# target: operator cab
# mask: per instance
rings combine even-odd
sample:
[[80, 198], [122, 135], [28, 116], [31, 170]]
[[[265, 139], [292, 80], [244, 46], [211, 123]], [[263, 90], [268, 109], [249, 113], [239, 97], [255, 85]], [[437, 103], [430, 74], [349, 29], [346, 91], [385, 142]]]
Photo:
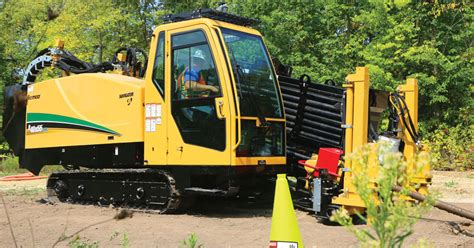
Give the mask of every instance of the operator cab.
[[155, 131], [145, 130], [145, 161], [152, 165], [227, 165], [245, 167], [260, 167], [259, 171], [268, 167], [282, 169], [286, 163], [285, 154], [285, 120], [281, 95], [275, 72], [261, 34], [248, 26], [255, 24], [256, 20], [245, 18], [214, 10], [208, 9], [185, 14], [170, 15], [165, 17], [166, 24], [159, 26], [154, 32], [150, 56], [156, 59], [150, 61], [149, 68], [154, 68], [147, 73], [145, 92], [145, 104], [161, 108], [160, 125], [156, 125]]

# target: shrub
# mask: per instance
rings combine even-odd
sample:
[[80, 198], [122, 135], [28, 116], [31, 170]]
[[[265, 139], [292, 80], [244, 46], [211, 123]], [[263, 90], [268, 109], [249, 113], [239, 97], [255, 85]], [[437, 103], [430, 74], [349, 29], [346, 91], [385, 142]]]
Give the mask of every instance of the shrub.
[[462, 171], [474, 169], [474, 125], [470, 125], [458, 124], [457, 126], [451, 127], [445, 124], [441, 124], [433, 133], [427, 135], [425, 141], [429, 146], [431, 154], [436, 161], [432, 164], [432, 168], [438, 170], [460, 170]]
[[2, 161], [0, 163], [0, 175], [5, 175], [24, 172], [26, 171], [19, 168], [18, 158], [12, 155], [3, 155]]
[[[336, 221], [344, 226], [354, 234], [364, 247], [400, 247], [408, 236], [412, 234], [414, 224], [421, 215], [430, 209], [431, 200], [418, 204], [408, 199], [407, 195], [410, 189], [414, 185], [408, 186], [410, 178], [416, 174], [429, 160], [426, 153], [421, 153], [414, 158], [415, 171], [407, 171], [407, 162], [403, 161], [403, 157], [401, 153], [397, 153], [389, 152], [387, 144], [369, 144], [361, 148], [347, 158], [352, 161], [352, 180], [357, 192], [360, 196], [366, 207], [365, 215], [357, 213], [358, 217], [364, 221], [369, 223], [370, 228], [356, 228], [353, 224], [352, 220], [347, 211], [341, 208], [331, 218], [332, 221]], [[402, 192], [395, 192], [391, 190], [394, 185], [398, 185], [403, 187]]]

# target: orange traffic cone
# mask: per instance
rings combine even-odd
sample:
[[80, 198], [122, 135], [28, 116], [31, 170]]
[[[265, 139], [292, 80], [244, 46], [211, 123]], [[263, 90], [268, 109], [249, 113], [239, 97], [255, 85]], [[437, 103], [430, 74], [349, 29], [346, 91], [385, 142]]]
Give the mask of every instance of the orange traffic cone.
[[286, 178], [286, 174], [278, 174], [276, 183], [274, 203], [273, 209], [269, 248], [302, 248], [303, 246], [302, 239], [298, 225], [290, 193], [288, 182]]

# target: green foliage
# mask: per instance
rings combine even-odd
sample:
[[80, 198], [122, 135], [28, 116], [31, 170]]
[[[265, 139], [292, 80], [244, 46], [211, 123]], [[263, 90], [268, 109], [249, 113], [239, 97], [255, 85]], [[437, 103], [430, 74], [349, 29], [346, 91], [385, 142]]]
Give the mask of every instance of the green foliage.
[[386, 4], [386, 1], [362, 1], [341, 3], [340, 1], [318, 1], [313, 3], [286, 1], [276, 4], [271, 4], [265, 1], [260, 3], [246, 1], [246, 5], [242, 7], [242, 12], [249, 16], [259, 16], [263, 21], [262, 29], [267, 38], [273, 56], [282, 57], [281, 61], [294, 66], [296, 74], [307, 73], [319, 82], [329, 79], [334, 79], [339, 82], [343, 82], [345, 76], [356, 66], [366, 66], [370, 68], [372, 86], [381, 89], [393, 89], [409, 76], [415, 76], [420, 80], [421, 96], [421, 108], [431, 111], [420, 111], [422, 120], [438, 116], [441, 121], [448, 121], [442, 117], [446, 111], [455, 113], [461, 107], [466, 105], [471, 93], [468, 90], [474, 71], [472, 63], [474, 32], [472, 21], [474, 14], [470, 6], [462, 2], [453, 5], [441, 4], [428, 4], [416, 1], [396, 5]]
[[[27, 170], [19, 168], [19, 166], [18, 157], [16, 157], [10, 154], [0, 154], [0, 176], [12, 175], [15, 174], [25, 173], [28, 171]], [[63, 167], [59, 165], [50, 165], [44, 167], [41, 172], [41, 175], [48, 175], [53, 172], [63, 170]]]
[[[349, 157], [352, 162], [352, 170], [358, 173], [353, 173], [352, 180], [357, 192], [366, 206], [366, 216], [358, 215], [359, 218], [369, 223], [369, 229], [361, 228], [357, 228], [353, 225], [352, 220], [347, 211], [343, 209], [338, 210], [330, 219], [336, 221], [344, 226], [354, 234], [364, 247], [401, 247], [405, 239], [413, 233], [413, 226], [419, 217], [430, 209], [430, 205], [433, 201], [430, 196], [428, 201], [421, 203], [415, 203], [409, 200], [408, 193], [413, 187], [407, 187], [411, 177], [419, 171], [407, 170], [407, 163], [404, 161], [401, 153], [397, 153], [389, 152], [387, 144], [382, 143], [378, 144], [372, 144], [362, 147]], [[416, 168], [420, 169], [428, 163], [430, 163], [426, 153], [420, 153], [415, 159], [415, 164]], [[394, 185], [404, 186], [400, 193], [391, 190]], [[375, 174], [374, 170], [379, 170]]]
[[66, 48], [82, 59], [97, 62], [111, 59], [113, 54], [117, 48], [125, 46], [135, 46], [147, 50], [151, 36], [152, 28], [159, 23], [157, 14], [161, 11], [158, 4], [154, 1], [142, 1], [134, 3], [127, 1], [108, 1], [93, 0], [84, 5], [84, 1], [72, 0], [61, 1], [57, 0], [43, 0], [37, 1], [20, 0], [8, 2], [0, 13], [1, 26], [4, 31], [0, 34], [5, 48], [4, 54], [23, 68], [28, 64], [38, 51], [54, 44], [55, 39], [60, 38], [64, 40]]
[[130, 246], [130, 241], [127, 234], [125, 234], [127, 233], [123, 234], [122, 242], [121, 246], [124, 248], [129, 248]]
[[474, 125], [466, 126], [460, 124], [454, 127], [450, 127], [445, 124], [441, 124], [434, 132], [429, 135], [426, 139], [430, 146], [431, 155], [436, 159], [436, 162], [432, 164], [432, 168], [438, 170], [470, 170], [474, 169], [474, 144], [473, 140], [474, 136]]
[[10, 155], [1, 155], [0, 170], [0, 176], [9, 175], [17, 173], [22, 173], [26, 172], [26, 170], [20, 169], [18, 167], [18, 158], [14, 156]]
[[190, 233], [187, 238], [181, 242], [181, 243], [180, 247], [185, 248], [200, 248], [204, 247], [203, 244], [198, 244], [198, 238], [196, 234], [194, 233]]
[[445, 187], [450, 188], [456, 188], [458, 185], [459, 184], [455, 181], [447, 181], [449, 182], [445, 182], [444, 185]]
[[91, 241], [87, 239], [85, 239], [81, 238], [78, 234], [78, 236], [75, 236], [68, 244], [69, 247], [72, 248], [98, 248], [99, 246], [99, 242], [95, 241]]
[[44, 167], [43, 167], [42, 171], [41, 169], [40, 175], [48, 175], [52, 173], [57, 171], [61, 171], [64, 170], [64, 167], [60, 165], [48, 165]]

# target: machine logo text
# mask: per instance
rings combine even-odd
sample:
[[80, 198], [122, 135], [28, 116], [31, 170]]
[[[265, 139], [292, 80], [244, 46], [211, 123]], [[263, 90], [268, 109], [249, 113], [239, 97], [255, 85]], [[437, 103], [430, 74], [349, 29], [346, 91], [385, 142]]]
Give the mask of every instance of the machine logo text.
[[46, 132], [47, 130], [47, 128], [42, 125], [28, 125], [28, 131], [31, 133], [35, 133]]
[[119, 96], [120, 100], [122, 98], [133, 97], [134, 93], [132, 92], [127, 92], [129, 93], [120, 94]]

